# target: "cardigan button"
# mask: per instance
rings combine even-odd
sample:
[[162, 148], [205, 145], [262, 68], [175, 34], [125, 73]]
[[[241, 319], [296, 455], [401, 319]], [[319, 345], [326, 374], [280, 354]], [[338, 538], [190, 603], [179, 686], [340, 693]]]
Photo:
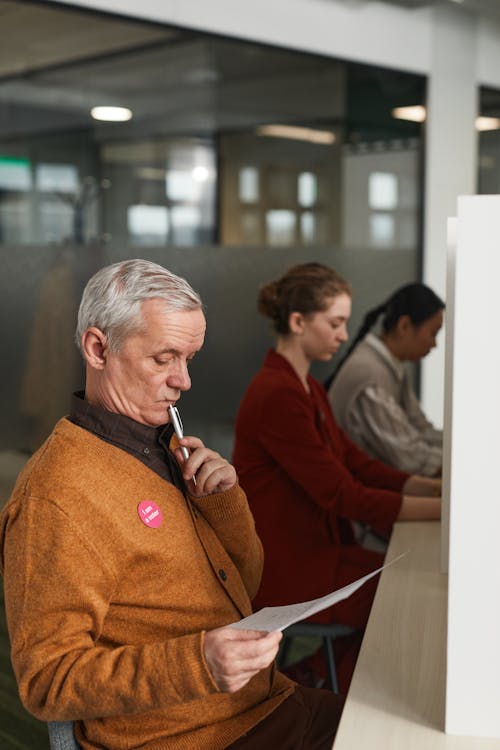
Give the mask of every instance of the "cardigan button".
[[225, 571], [221, 568], [222, 569], [219, 569], [218, 573], [222, 581], [226, 581], [227, 579], [227, 575]]

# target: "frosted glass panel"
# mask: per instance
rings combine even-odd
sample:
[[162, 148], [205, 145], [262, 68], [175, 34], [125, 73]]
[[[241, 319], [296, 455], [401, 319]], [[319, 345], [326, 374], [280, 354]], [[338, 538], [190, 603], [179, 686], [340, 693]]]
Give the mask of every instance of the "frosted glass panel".
[[[273, 340], [269, 325], [256, 311], [257, 289], [265, 282], [276, 277], [292, 264], [312, 260], [332, 265], [351, 281], [355, 291], [350, 331], [355, 331], [366, 310], [376, 305], [398, 286], [417, 276], [416, 259], [412, 253], [402, 253], [398, 250], [385, 250], [383, 264], [374, 249], [355, 250], [336, 247], [276, 247], [265, 251], [260, 247], [140, 247], [128, 247], [112, 244], [95, 248], [93, 255], [81, 254], [81, 246], [69, 246], [62, 252], [54, 247], [0, 247], [0, 339], [8, 366], [0, 369], [0, 450], [30, 451], [43, 439], [56, 419], [67, 412], [70, 392], [83, 386], [83, 369], [73, 339], [77, 305], [85, 282], [93, 272], [103, 265], [130, 257], [148, 258], [187, 278], [205, 302], [208, 329], [205, 345], [191, 366], [192, 390], [182, 396], [181, 405], [185, 428], [228, 456], [231, 452], [233, 422], [241, 396]], [[322, 380], [330, 372], [331, 364], [314, 365], [313, 373]]]
[[166, 194], [168, 198], [174, 201], [187, 201], [196, 200], [199, 193], [199, 187], [194, 177], [192, 170], [170, 170], [166, 176]]
[[272, 210], [267, 212], [266, 217], [266, 238], [268, 243], [273, 246], [282, 245], [289, 245], [294, 242], [296, 220], [296, 216], [292, 211], [284, 210]]
[[185, 245], [192, 245], [197, 243], [197, 234], [200, 228], [201, 222], [201, 216], [200, 211], [197, 207], [191, 206], [178, 206], [171, 209], [171, 215], [172, 231], [176, 244]]
[[259, 174], [257, 169], [253, 167], [245, 167], [239, 170], [239, 198], [242, 203], [251, 203], [256, 202], [259, 198]]
[[29, 161], [22, 159], [18, 159], [0, 156], [0, 189], [14, 191], [27, 191], [31, 189], [32, 185], [32, 178], [31, 167]]
[[303, 212], [300, 218], [301, 234], [303, 242], [308, 243], [312, 243], [316, 238], [316, 218], [314, 213], [310, 212]]
[[398, 204], [398, 184], [396, 174], [375, 172], [369, 176], [369, 205], [371, 209], [379, 210], [384, 209], [391, 210], [396, 208]]
[[380, 247], [389, 246], [393, 245], [395, 234], [395, 221], [393, 216], [389, 214], [375, 213], [370, 216], [370, 237], [372, 245]]
[[72, 206], [56, 199], [46, 199], [41, 201], [39, 206], [40, 216], [39, 237], [40, 241], [48, 244], [72, 241], [74, 229], [74, 211]]
[[148, 245], [149, 244], [166, 244], [169, 225], [168, 209], [164, 206], [136, 205], [128, 207], [127, 216], [128, 230], [132, 240], [136, 244]]
[[304, 172], [299, 175], [298, 180], [298, 201], [301, 206], [306, 207], [312, 206], [316, 202], [317, 196], [317, 179], [315, 175], [309, 172]]
[[43, 192], [76, 193], [79, 187], [78, 172], [75, 166], [62, 164], [44, 164], [42, 163], [36, 166], [36, 189]]

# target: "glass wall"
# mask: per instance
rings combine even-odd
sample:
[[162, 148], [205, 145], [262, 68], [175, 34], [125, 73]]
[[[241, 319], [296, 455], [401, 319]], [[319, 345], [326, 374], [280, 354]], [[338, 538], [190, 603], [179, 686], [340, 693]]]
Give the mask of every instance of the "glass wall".
[[479, 95], [480, 100], [479, 104], [481, 116], [478, 121], [479, 139], [478, 145], [479, 149], [478, 192], [482, 194], [500, 194], [500, 91], [481, 87]]
[[[130, 257], [148, 257], [185, 276], [201, 293], [207, 307], [208, 333], [205, 348], [193, 366], [193, 389], [181, 402], [186, 429], [198, 433], [226, 454], [230, 453], [232, 422], [242, 393], [272, 340], [265, 321], [259, 320], [254, 306], [258, 286], [296, 262], [315, 259], [334, 266], [352, 281], [354, 290], [353, 330], [368, 307], [377, 303], [398, 285], [420, 277], [422, 125], [393, 117], [394, 107], [425, 104], [425, 79], [413, 75], [46, 4], [0, 0], [0, 15], [5, 43], [0, 63], [0, 177], [1, 345], [8, 364], [2, 368], [0, 451], [32, 451], [67, 408], [69, 392], [83, 384], [83, 372], [72, 339], [75, 312], [84, 282], [100, 265]], [[120, 106], [123, 121], [95, 120], [90, 111], [97, 106]], [[315, 373], [322, 378], [330, 368], [324, 367]]]

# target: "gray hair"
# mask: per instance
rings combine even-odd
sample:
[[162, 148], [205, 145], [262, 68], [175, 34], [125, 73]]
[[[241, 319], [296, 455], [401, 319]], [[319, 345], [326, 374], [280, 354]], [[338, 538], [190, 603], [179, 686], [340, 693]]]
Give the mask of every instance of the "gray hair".
[[158, 264], [142, 259], [135, 259], [119, 262], [102, 268], [88, 281], [83, 293], [78, 314], [78, 320], [75, 338], [78, 348], [82, 351], [81, 341], [83, 333], [90, 327], [97, 327], [106, 335], [108, 348], [114, 352], [118, 352], [127, 336], [141, 330], [143, 326], [141, 307], [144, 301], [155, 298], [165, 300], [165, 312], [186, 311], [203, 308], [200, 297], [183, 278], [177, 276]]

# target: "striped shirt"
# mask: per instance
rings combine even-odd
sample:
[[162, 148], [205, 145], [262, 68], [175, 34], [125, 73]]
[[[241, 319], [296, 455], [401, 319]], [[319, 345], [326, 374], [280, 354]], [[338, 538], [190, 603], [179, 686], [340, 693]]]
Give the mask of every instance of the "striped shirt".
[[442, 461], [442, 431], [435, 428], [424, 414], [412, 388], [405, 365], [394, 357], [380, 339], [372, 334], [368, 334], [345, 363], [330, 388], [329, 398], [337, 420], [344, 431], [361, 447], [372, 456], [398, 469], [423, 476], [433, 476], [440, 472]]

